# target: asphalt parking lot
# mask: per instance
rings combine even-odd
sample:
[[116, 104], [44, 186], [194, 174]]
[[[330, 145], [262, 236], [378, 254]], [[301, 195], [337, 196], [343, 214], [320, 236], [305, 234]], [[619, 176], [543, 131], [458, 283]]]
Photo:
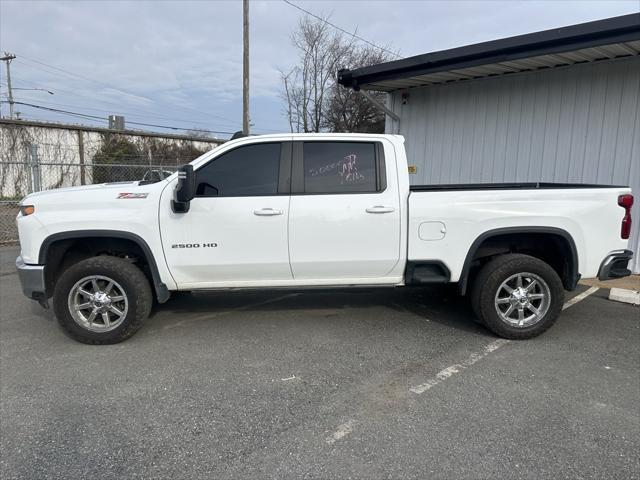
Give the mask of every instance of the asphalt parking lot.
[[0, 387], [0, 478], [269, 478], [640, 478], [640, 309], [609, 301], [603, 289], [566, 309], [558, 323], [542, 337], [524, 342], [504, 342], [471, 321], [469, 306], [446, 289], [363, 290], [344, 292], [209, 293], [177, 298], [158, 308], [142, 329], [126, 343], [110, 346], [86, 346], [67, 338], [54, 322], [21, 294], [12, 264], [17, 249], [1, 248]]

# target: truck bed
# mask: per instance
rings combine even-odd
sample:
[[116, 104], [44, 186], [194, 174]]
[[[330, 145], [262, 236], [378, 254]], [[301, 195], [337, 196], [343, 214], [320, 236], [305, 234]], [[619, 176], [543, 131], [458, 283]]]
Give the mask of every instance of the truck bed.
[[570, 237], [575, 245], [579, 260], [579, 274], [586, 278], [597, 276], [600, 264], [610, 251], [627, 249], [627, 241], [619, 237], [624, 211], [618, 204], [618, 196], [630, 193], [630, 188], [600, 185], [552, 183], [501, 183], [497, 184], [416, 185], [410, 187], [408, 225], [408, 261], [437, 260], [445, 264], [451, 273], [451, 281], [457, 281], [462, 271], [465, 256], [476, 239], [491, 232], [539, 231], [552, 232]]
[[523, 183], [496, 183], [466, 184], [445, 184], [423, 185], [410, 185], [410, 191], [422, 192], [427, 191], [476, 190], [521, 190], [544, 189], [567, 189], [620, 188], [627, 188], [629, 187], [618, 185], [586, 184], [576, 183], [562, 183], [540, 182], [525, 182]]

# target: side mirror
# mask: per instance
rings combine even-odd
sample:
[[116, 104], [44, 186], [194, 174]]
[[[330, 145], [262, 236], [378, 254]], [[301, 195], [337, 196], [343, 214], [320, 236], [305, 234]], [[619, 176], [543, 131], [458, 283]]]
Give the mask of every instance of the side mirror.
[[181, 166], [178, 172], [178, 182], [174, 192], [174, 199], [172, 202], [172, 208], [175, 213], [184, 213], [189, 212], [190, 202], [195, 196], [196, 188], [195, 173], [191, 164]]

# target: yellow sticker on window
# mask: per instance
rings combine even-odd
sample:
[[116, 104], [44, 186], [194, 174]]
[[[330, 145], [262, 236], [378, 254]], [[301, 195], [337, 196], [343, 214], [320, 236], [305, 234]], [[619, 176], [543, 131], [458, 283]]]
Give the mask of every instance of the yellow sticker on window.
[[409, 174], [416, 174], [417, 172], [417, 166], [415, 165], [410, 165], [409, 164], [408, 169]]

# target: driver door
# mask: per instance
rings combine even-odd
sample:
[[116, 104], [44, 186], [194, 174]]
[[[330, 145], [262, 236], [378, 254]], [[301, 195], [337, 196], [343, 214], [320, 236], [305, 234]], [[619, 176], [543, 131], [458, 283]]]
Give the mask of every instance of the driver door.
[[174, 213], [170, 206], [174, 185], [164, 190], [160, 218], [161, 235], [167, 264], [180, 289], [267, 285], [292, 279], [288, 253], [287, 225], [289, 217], [291, 142], [277, 142], [245, 144], [224, 152], [196, 170], [196, 194], [187, 213]]

